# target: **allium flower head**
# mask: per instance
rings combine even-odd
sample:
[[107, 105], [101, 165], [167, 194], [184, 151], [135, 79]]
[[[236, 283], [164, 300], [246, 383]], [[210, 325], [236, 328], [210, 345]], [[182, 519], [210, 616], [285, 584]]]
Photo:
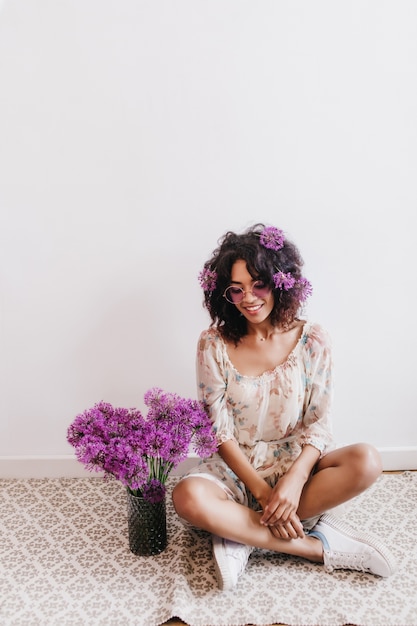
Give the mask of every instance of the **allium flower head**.
[[295, 278], [290, 273], [286, 273], [279, 271], [273, 275], [273, 279], [275, 287], [283, 290], [287, 291], [293, 288], [296, 282]]
[[260, 244], [269, 249], [276, 251], [280, 250], [284, 245], [284, 235], [283, 231], [275, 227], [269, 226], [271, 227], [265, 227], [260, 234]]
[[151, 479], [142, 489], [142, 494], [145, 499], [151, 503], [155, 504], [159, 502], [163, 501], [166, 491], [166, 486], [159, 481], [155, 479]]
[[200, 273], [198, 278], [201, 286], [205, 292], [212, 293], [216, 289], [217, 279], [217, 272], [206, 267]]
[[141, 495], [151, 502], [159, 502], [165, 495], [165, 484], [171, 470], [184, 460], [193, 445], [198, 455], [206, 458], [217, 450], [215, 434], [207, 412], [201, 402], [183, 398], [174, 393], [168, 393], [155, 386], [146, 392], [144, 397], [148, 412], [145, 417], [138, 409], [115, 408], [110, 404], [101, 402], [76, 417], [67, 432], [67, 441], [74, 446], [77, 458], [88, 470], [103, 471], [105, 476], [113, 476], [136, 495]]
[[297, 281], [297, 286], [296, 284], [297, 289], [299, 292], [299, 299], [301, 302], [305, 302], [310, 295], [311, 297], [311, 295], [313, 291], [311, 283], [305, 278], [303, 277]]

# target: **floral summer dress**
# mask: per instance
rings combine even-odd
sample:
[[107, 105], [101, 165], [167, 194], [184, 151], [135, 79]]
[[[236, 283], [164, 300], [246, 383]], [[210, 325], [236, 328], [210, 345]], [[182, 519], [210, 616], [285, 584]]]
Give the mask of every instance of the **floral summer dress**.
[[[300, 453], [303, 445], [310, 444], [319, 450], [321, 456], [334, 447], [329, 416], [332, 392], [332, 362], [330, 340], [323, 328], [317, 324], [305, 322], [300, 338], [285, 362], [259, 376], [245, 376], [240, 374], [230, 361], [225, 343], [216, 329], [209, 329], [202, 332], [199, 339], [197, 353], [197, 377], [199, 398], [205, 402], [210, 413], [219, 444], [231, 439], [236, 441], [253, 466], [271, 486], [286, 472]], [[230, 498], [258, 509], [256, 501], [219, 455], [215, 454], [208, 461], [204, 461], [191, 471], [191, 475], [200, 474], [222, 486]]]

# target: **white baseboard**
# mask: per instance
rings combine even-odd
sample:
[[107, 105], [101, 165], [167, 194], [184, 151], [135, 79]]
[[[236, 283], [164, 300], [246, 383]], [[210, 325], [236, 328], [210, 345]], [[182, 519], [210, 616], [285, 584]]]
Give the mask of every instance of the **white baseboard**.
[[[0, 457], [0, 478], [7, 479], [49, 478], [69, 478], [100, 477], [100, 472], [91, 472], [86, 470], [80, 462], [72, 455], [61, 455], [59, 456], [16, 456]], [[181, 475], [185, 473], [195, 465], [199, 460], [197, 456], [190, 456], [171, 473], [174, 475]]]
[[[0, 478], [7, 479], [50, 478], [74, 478], [100, 476], [100, 473], [88, 472], [76, 459], [74, 455], [63, 455], [59, 456], [18, 456], [0, 457]], [[384, 471], [417, 470], [417, 446], [404, 447], [380, 448]], [[173, 471], [173, 475], [181, 475], [193, 467], [198, 461], [198, 457], [191, 455]]]
[[406, 447], [382, 447], [378, 448], [381, 455], [382, 462], [384, 471], [417, 470], [417, 446], [410, 446]]

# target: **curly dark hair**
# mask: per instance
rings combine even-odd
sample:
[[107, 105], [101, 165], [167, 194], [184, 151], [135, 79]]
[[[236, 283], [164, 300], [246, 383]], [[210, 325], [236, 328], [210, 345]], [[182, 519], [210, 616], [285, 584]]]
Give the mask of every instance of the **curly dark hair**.
[[260, 244], [260, 236], [265, 227], [263, 223], [258, 223], [240, 234], [229, 231], [218, 241], [218, 246], [214, 251], [212, 256], [204, 265], [204, 271], [215, 272], [216, 276], [215, 288], [204, 292], [204, 304], [208, 311], [212, 320], [211, 326], [216, 326], [223, 337], [237, 344], [241, 338], [247, 334], [247, 322], [234, 305], [229, 303], [223, 296], [224, 291], [230, 285], [232, 265], [238, 260], [244, 260], [250, 274], [254, 280], [260, 280], [271, 287], [274, 298], [274, 305], [270, 318], [271, 322], [274, 326], [281, 325], [287, 329], [296, 318], [299, 311], [302, 298], [296, 284], [294, 288], [288, 290], [276, 288], [272, 276], [278, 271], [291, 274], [296, 281], [302, 278], [301, 270], [304, 263], [298, 249], [292, 242], [285, 238], [282, 248], [276, 251]]

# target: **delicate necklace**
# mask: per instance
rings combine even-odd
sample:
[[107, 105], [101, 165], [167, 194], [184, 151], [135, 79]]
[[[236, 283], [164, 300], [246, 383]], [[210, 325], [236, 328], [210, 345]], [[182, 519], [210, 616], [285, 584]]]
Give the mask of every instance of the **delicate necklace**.
[[260, 336], [259, 335], [258, 340], [263, 342], [271, 338], [275, 334], [281, 334], [285, 332], [284, 330], [278, 330], [276, 327], [270, 334], [265, 337]]
[[259, 341], [264, 342], [269, 339], [269, 336], [264, 337], [256, 334], [253, 335], [255, 341]]
[[259, 336], [256, 338], [260, 341], [264, 342], [269, 339], [273, 336], [274, 332], [271, 332], [271, 333], [264, 337], [265, 336]]

